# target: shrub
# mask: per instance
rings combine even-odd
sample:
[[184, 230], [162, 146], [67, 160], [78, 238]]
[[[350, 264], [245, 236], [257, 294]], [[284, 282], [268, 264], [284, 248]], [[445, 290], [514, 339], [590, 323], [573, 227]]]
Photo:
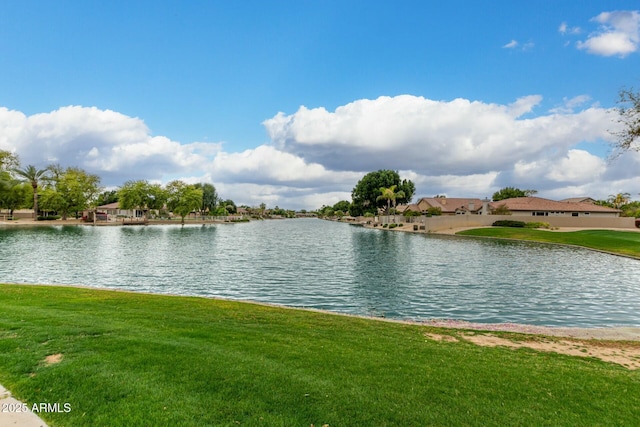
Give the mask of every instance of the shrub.
[[545, 222], [528, 222], [525, 224], [525, 228], [544, 228], [548, 229], [550, 228], [550, 224]]
[[383, 224], [383, 228], [387, 228], [388, 224]]
[[421, 213], [416, 211], [410, 210], [406, 210], [403, 214], [403, 216], [408, 217], [422, 216], [421, 215]]
[[439, 207], [431, 207], [427, 210], [428, 216], [438, 216], [442, 215], [442, 209]]
[[389, 224], [389, 228], [391, 229], [392, 228], [396, 228], [398, 225], [394, 223], [393, 224]]
[[492, 226], [509, 227], [515, 227], [524, 228], [525, 226], [525, 222], [521, 221], [509, 220], [498, 220], [493, 223]]
[[57, 220], [61, 218], [59, 215], [52, 215], [50, 216], [45, 216], [47, 217], [42, 216], [38, 216], [37, 219], [38, 221], [42, 221]]
[[495, 208], [491, 210], [491, 214], [494, 215], [509, 215], [513, 214], [511, 212], [506, 205], [507, 204], [500, 204]]

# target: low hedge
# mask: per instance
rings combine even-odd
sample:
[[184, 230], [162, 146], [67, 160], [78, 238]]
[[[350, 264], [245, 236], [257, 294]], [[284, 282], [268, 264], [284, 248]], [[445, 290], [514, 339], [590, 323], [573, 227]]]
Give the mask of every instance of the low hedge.
[[498, 220], [493, 223], [492, 226], [507, 227], [511, 227], [524, 228], [526, 225], [526, 223], [522, 221], [508, 220]]
[[39, 221], [44, 221], [57, 220], [61, 218], [59, 215], [52, 215], [50, 216], [45, 216], [47, 217], [42, 216], [38, 216], [37, 219]]
[[534, 229], [539, 228], [546, 228], [546, 229], [550, 228], [550, 224], [545, 222], [528, 222], [525, 224], [525, 228], [530, 228]]

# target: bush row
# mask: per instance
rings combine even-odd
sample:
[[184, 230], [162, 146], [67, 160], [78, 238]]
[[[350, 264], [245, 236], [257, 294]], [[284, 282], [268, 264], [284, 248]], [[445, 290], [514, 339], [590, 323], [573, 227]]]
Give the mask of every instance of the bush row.
[[545, 222], [528, 222], [512, 220], [498, 220], [493, 223], [492, 226], [508, 227], [525, 228], [533, 228], [531, 229], [540, 228], [550, 228], [550, 224]]
[[53, 215], [49, 216], [38, 216], [37, 219], [39, 221], [44, 221], [57, 220], [61, 218], [59, 215]]

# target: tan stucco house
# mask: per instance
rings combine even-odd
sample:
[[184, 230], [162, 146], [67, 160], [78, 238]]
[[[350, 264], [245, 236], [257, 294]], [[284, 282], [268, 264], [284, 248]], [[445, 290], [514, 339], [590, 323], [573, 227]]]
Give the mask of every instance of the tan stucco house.
[[594, 200], [589, 198], [580, 198], [581, 201], [557, 201], [536, 197], [522, 197], [518, 198], [512, 198], [490, 203], [490, 207], [494, 209], [501, 205], [505, 205], [513, 215], [526, 216], [564, 216], [583, 217], [587, 216], [592, 217], [619, 217], [621, 212], [620, 210], [597, 205], [587, 200]]
[[440, 208], [443, 215], [477, 214], [482, 215], [488, 215], [492, 210], [504, 205], [513, 215], [526, 216], [543, 216], [616, 217], [620, 216], [621, 211], [617, 209], [596, 205], [594, 199], [587, 197], [574, 198], [557, 201], [536, 197], [524, 197], [507, 199], [495, 202], [473, 198], [423, 197], [416, 204], [400, 205], [396, 209], [401, 214], [408, 210], [425, 214], [429, 208]]

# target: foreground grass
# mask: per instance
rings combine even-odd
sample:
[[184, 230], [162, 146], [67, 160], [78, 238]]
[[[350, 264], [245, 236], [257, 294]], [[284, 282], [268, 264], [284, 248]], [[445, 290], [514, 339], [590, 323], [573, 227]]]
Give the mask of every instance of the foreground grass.
[[500, 227], [493, 227], [489, 228], [485, 228], [466, 230], [456, 234], [460, 235], [505, 238], [575, 245], [640, 258], [640, 233], [635, 232], [600, 230], [586, 230], [571, 232], [556, 232], [544, 230]]
[[[52, 426], [204, 425], [289, 426], [332, 426], [523, 425], [633, 425], [640, 417], [640, 373], [596, 360], [523, 350], [478, 347], [467, 342], [441, 343], [426, 339], [424, 333], [434, 328], [225, 301], [56, 287], [0, 285], [0, 382], [29, 405], [41, 402], [70, 403], [72, 412], [39, 414]], [[47, 365], [44, 358], [55, 353], [63, 355], [59, 363]]]

